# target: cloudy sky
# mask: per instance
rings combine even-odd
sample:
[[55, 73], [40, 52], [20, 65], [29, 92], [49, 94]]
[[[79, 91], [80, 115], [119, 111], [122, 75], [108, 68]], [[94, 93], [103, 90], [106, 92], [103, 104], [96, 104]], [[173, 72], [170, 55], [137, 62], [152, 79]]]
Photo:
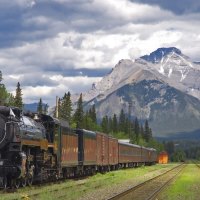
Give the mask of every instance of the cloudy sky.
[[200, 1], [194, 0], [175, 0], [173, 1], [161, 0], [57, 0], [0, 0], [0, 70], [2, 71], [5, 85], [11, 93], [15, 90], [17, 82], [20, 81], [23, 92], [24, 101], [28, 103], [33, 102], [37, 102], [40, 97], [50, 105], [54, 104], [56, 95], [63, 96], [64, 92], [71, 91], [71, 93], [86, 91], [91, 88], [92, 83], [98, 81], [103, 76], [111, 70], [120, 59], [134, 59], [144, 54], [148, 54], [160, 47], [164, 47], [175, 46], [180, 49], [194, 61], [200, 61]]

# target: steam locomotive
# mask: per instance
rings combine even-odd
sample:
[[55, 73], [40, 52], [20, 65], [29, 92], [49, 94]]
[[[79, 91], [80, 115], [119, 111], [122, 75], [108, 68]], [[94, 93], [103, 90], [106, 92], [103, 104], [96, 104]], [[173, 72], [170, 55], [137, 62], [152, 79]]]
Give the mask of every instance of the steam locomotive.
[[101, 172], [118, 169], [124, 167], [132, 167], [144, 164], [154, 164], [157, 159], [157, 153], [155, 149], [142, 147], [138, 145], [129, 144], [120, 142], [117, 139], [102, 133], [90, 131], [82, 129], [73, 130], [69, 128], [68, 122], [54, 118], [48, 115], [33, 113], [28, 113], [24, 114], [20, 109], [11, 107], [0, 106], [0, 188], [14, 187], [17, 188], [21, 186], [31, 185], [34, 182], [42, 182], [56, 180], [60, 178], [65, 178], [93, 174], [98, 171]]

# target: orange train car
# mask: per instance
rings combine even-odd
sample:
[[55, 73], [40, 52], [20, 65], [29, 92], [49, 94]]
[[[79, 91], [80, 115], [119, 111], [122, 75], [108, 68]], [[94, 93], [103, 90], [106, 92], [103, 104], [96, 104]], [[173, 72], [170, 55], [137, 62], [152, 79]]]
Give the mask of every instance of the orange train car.
[[160, 152], [160, 154], [158, 156], [158, 163], [161, 164], [167, 164], [168, 163], [168, 159], [169, 159], [168, 155], [166, 151], [164, 151]]

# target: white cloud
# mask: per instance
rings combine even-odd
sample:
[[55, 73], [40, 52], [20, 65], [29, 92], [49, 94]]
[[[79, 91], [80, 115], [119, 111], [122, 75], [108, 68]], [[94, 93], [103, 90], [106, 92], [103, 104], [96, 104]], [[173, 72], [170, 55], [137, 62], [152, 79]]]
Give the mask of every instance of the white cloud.
[[[200, 14], [194, 13], [178, 16], [170, 11], [164, 10], [157, 6], [142, 4], [138, 4], [125, 0], [111, 0], [107, 1], [97, 0], [54, 0], [50, 1], [46, 0], [41, 1], [25, 0], [16, 0], [8, 4], [18, 5], [26, 10], [21, 13], [20, 22], [21, 28], [15, 35], [15, 29], [11, 27], [8, 35], [13, 33], [10, 38], [21, 42], [19, 44], [12, 41], [10, 46], [8, 43], [0, 52], [0, 68], [3, 73], [6, 85], [10, 91], [14, 91], [16, 86], [16, 82], [19, 81], [23, 83], [24, 97], [26, 101], [33, 101], [43, 96], [51, 103], [56, 95], [60, 95], [69, 90], [73, 93], [84, 91], [91, 87], [92, 83], [100, 79], [98, 78], [85, 76], [82, 69], [93, 70], [112, 69], [120, 59], [127, 58], [134, 59], [144, 54], [148, 54], [160, 47], [167, 46], [175, 46], [179, 48], [193, 59], [199, 60], [200, 46], [199, 48], [200, 33], [199, 24]], [[75, 78], [68, 74], [72, 71], [77, 71]], [[0, 38], [0, 43], [7, 40]], [[54, 7], [56, 2], [56, 10]], [[44, 10], [45, 3], [47, 5]]]

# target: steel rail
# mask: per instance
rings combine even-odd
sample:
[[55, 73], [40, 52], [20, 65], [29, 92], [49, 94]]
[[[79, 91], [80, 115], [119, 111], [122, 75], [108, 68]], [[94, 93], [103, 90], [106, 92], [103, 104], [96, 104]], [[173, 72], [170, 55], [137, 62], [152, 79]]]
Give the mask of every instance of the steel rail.
[[180, 172], [179, 170], [175, 175], [176, 176], [174, 176], [166, 182], [151, 195], [145, 200], [153, 200], [165, 189], [168, 184], [169, 186], [169, 182], [170, 184], [174, 179], [175, 181], [175, 177], [176, 179], [178, 175], [182, 172], [185, 167], [185, 165], [181, 170], [180, 168]]
[[141, 188], [147, 184], [169, 173], [178, 168], [180, 168], [185, 164], [181, 164], [177, 166], [159, 175], [147, 180], [148, 181], [145, 181], [139, 184], [124, 191], [118, 194], [107, 199], [108, 200], [117, 200], [134, 191], [137, 189]]

